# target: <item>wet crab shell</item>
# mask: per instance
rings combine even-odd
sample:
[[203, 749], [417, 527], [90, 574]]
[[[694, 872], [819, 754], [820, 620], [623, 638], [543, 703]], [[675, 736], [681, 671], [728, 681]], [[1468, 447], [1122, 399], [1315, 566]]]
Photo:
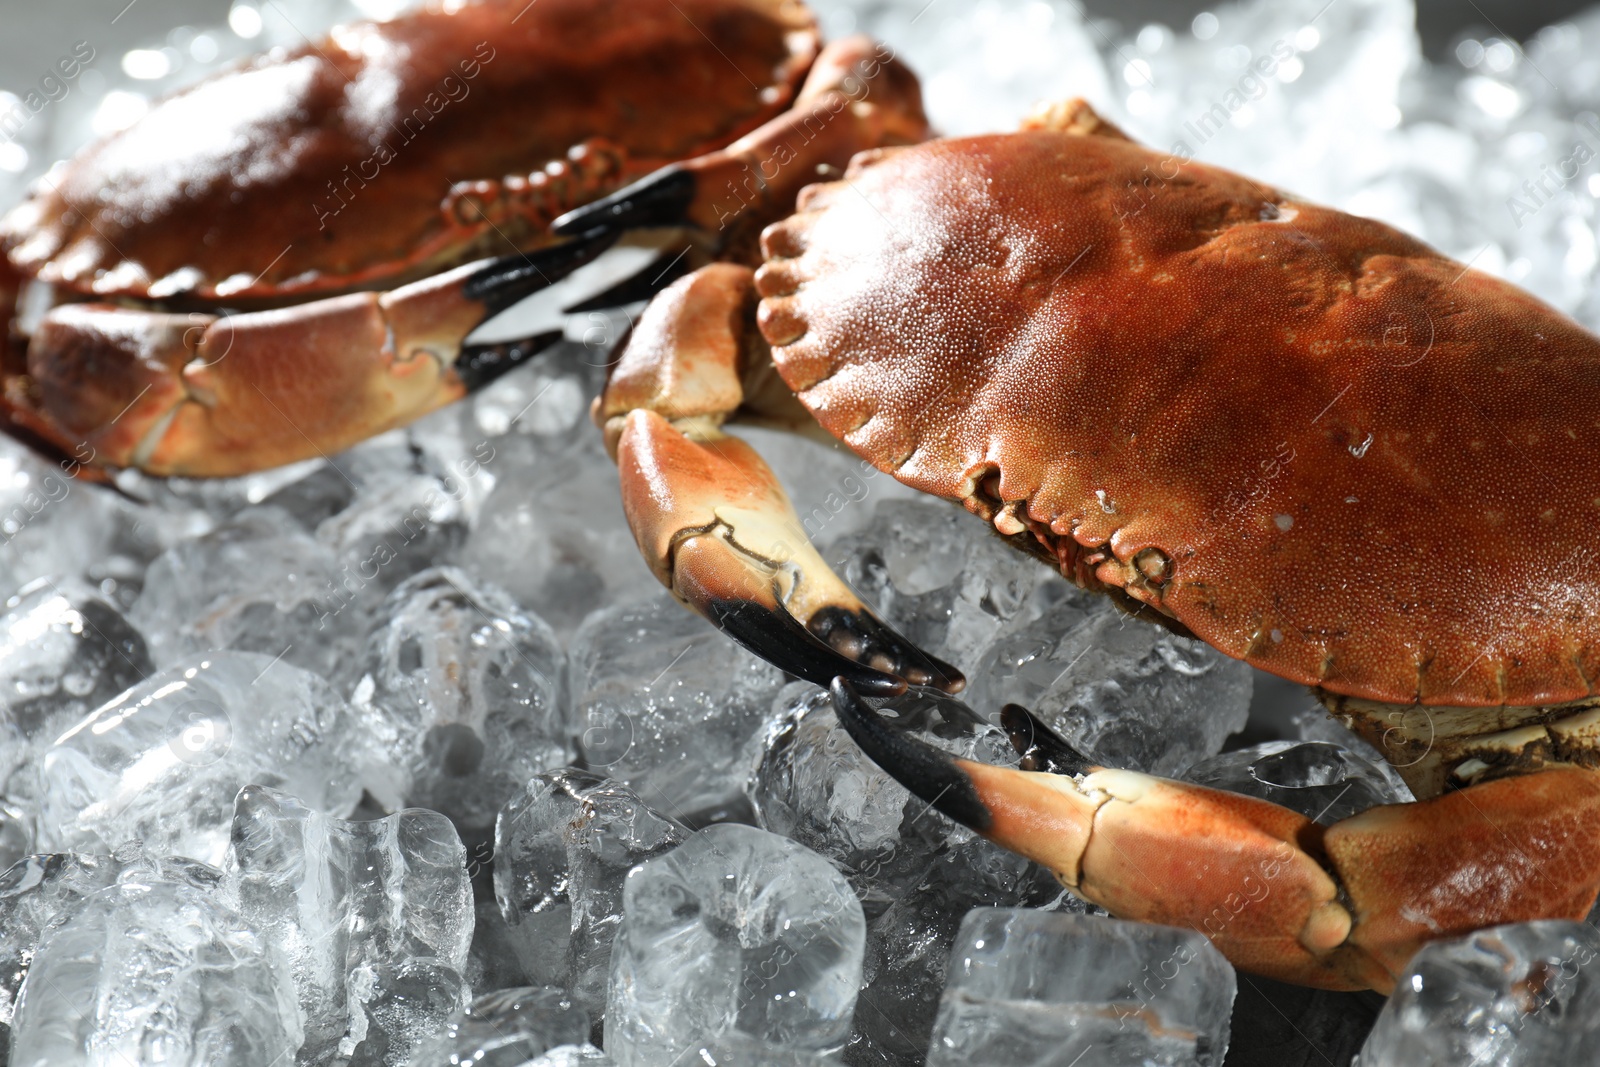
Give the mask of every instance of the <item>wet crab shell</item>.
[[760, 320], [783, 378], [826, 429], [906, 484], [957, 501], [1036, 542], [1084, 581], [1123, 588], [1231, 656], [1325, 691], [1390, 703], [1541, 705], [1589, 697], [1600, 665], [1600, 340], [1514, 286], [1470, 270], [1386, 225], [1302, 202], [1228, 172], [1154, 153], [1120, 137], [1039, 130], [940, 142], [859, 156], [844, 182], [811, 187], [794, 216], [766, 233]]
[[455, 183], [529, 176], [598, 136], [626, 152], [630, 174], [615, 174], [611, 183], [722, 146], [777, 114], [791, 101], [820, 44], [811, 15], [796, 0], [480, 0], [431, 6], [387, 22], [356, 24], [294, 51], [269, 53], [165, 98], [131, 128], [102, 140], [42, 181], [34, 196], [0, 223], [0, 242], [18, 269], [51, 283], [102, 296], [270, 299], [394, 283], [482, 254], [484, 244], [543, 240], [543, 227], [472, 213], [452, 220], [442, 208]]

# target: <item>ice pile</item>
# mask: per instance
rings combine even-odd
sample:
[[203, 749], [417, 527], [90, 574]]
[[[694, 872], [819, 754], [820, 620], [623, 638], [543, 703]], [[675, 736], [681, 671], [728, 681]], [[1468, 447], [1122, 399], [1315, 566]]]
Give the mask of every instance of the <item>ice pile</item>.
[[1587, 923], [1540, 921], [1484, 929], [1462, 939], [1430, 943], [1417, 954], [1380, 1016], [1359, 1057], [1360, 1067], [1429, 1067], [1473, 1063], [1526, 1067], [1538, 1064], [1594, 1062], [1600, 1055], [1600, 979], [1595, 960], [1600, 956], [1600, 932]]
[[732, 1030], [778, 1049], [825, 1051], [841, 1050], [847, 1040], [861, 978], [865, 925], [859, 900], [843, 877], [824, 860], [790, 840], [750, 827], [727, 823], [702, 830], [678, 848], [641, 866], [628, 877], [624, 892], [624, 917], [613, 948], [606, 1023], [606, 1049], [622, 1067], [671, 1067], [701, 1043]]
[[1024, 1067], [1064, 1064], [1101, 1065], [1144, 1064], [1162, 1067], [1221, 1067], [1228, 1045], [1230, 1012], [1236, 989], [1235, 971], [1200, 933], [1086, 916], [1003, 909], [980, 909], [970, 912], [962, 924], [927, 1061], [929, 1067], [962, 1067], [975, 1063], [1002, 1063]]

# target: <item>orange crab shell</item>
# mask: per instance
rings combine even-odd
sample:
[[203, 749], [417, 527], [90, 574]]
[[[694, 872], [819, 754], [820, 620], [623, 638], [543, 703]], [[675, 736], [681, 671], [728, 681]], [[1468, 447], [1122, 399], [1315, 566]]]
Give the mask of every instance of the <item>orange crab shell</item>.
[[1586, 698], [1600, 669], [1600, 339], [1515, 287], [1462, 266], [1386, 225], [1313, 205], [1215, 168], [1162, 156], [1104, 128], [1091, 135], [1044, 130], [936, 142], [858, 156], [844, 182], [811, 187], [795, 216], [765, 234], [761, 321], [782, 377], [825, 428], [905, 484], [964, 503], [1008, 533], [1026, 530], [1080, 579], [1126, 589], [1226, 653], [1294, 681], [1385, 703], [1536, 705]]
[[[813, 18], [797, 0], [479, 0], [433, 5], [384, 23], [364, 23], [336, 30], [327, 40], [255, 59], [165, 98], [135, 125], [90, 147], [0, 223], [0, 243], [18, 269], [51, 283], [102, 296], [252, 300], [316, 294], [404, 281], [483, 253], [485, 242], [529, 244], [543, 240], [543, 225], [499, 211], [488, 189], [484, 206], [451, 191], [459, 182], [511, 180], [509, 194], [527, 198], [551, 192], [554, 213], [576, 206], [539, 184], [604, 181], [583, 200], [660, 166], [719, 148], [781, 112], [792, 100], [820, 45]], [[607, 144], [587, 158], [567, 156], [600, 133]]]

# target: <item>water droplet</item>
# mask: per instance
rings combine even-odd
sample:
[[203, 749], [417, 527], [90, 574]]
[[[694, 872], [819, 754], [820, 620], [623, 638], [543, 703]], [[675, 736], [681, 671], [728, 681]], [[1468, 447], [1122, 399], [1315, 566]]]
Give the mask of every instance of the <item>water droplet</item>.
[[1294, 521], [1292, 515], [1280, 513], [1274, 516], [1274, 522], [1276, 526], [1280, 531], [1285, 532], [1292, 528]]

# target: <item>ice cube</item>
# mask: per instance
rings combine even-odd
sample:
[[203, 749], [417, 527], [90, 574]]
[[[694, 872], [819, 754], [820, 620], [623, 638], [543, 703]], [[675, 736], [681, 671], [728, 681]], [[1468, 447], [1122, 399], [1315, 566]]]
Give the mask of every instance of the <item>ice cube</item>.
[[606, 1050], [624, 1067], [676, 1064], [695, 1045], [730, 1030], [796, 1050], [827, 1052], [844, 1046], [860, 983], [865, 929], [860, 903], [841, 875], [823, 859], [791, 841], [748, 826], [725, 823], [702, 830], [672, 852], [647, 862], [629, 876], [625, 889], [624, 918], [614, 946], [606, 1022]]
[[449, 559], [466, 539], [468, 528], [461, 487], [427, 473], [398, 477], [389, 477], [361, 490], [347, 507], [319, 525], [316, 538], [333, 550], [341, 573], [356, 576], [363, 583], [356, 602], [374, 609], [384, 596], [407, 578], [435, 563]]
[[70, 853], [33, 855], [21, 859], [0, 874], [0, 1023], [10, 1023], [16, 996], [48, 924], [74, 911], [89, 895], [120, 880], [154, 880], [177, 882], [207, 891], [218, 884], [221, 872], [204, 864], [180, 859], [149, 857], [136, 846], [128, 846], [109, 857]]
[[748, 652], [663, 592], [644, 603], [614, 607], [590, 617], [572, 640], [570, 666], [575, 725], [586, 764], [626, 783], [653, 807], [680, 819], [740, 792], [746, 771], [740, 760], [741, 751], [760, 728], [783, 681], [783, 673]]
[[1227, 737], [1245, 726], [1252, 687], [1250, 668], [1206, 646], [1120, 612], [1108, 600], [1076, 593], [1066, 596], [1038, 617], [1014, 625], [996, 641], [972, 676], [971, 704], [985, 710], [1015, 702], [1028, 708], [1080, 750], [1105, 765], [1173, 777], [1189, 764], [1218, 752]]
[[1287, 807], [1327, 826], [1377, 805], [1410, 802], [1415, 799], [1388, 764], [1377, 764], [1352, 751], [1328, 742], [1273, 741], [1213, 756], [1191, 766], [1184, 774], [1186, 781], [1249, 795]]
[[100, 486], [71, 477], [71, 460], [56, 463], [41, 458], [8, 436], [0, 440], [0, 593], [8, 594], [37, 579], [80, 577], [95, 583], [128, 580], [135, 586], [146, 562], [162, 549], [161, 539], [185, 521], [133, 503]]
[[[859, 1065], [920, 1063], [926, 1051], [961, 920], [973, 907], [1041, 906], [1062, 895], [1060, 885], [1045, 870], [975, 838], [985, 849], [956, 849], [940, 853], [918, 882], [869, 922], [867, 945], [868, 982], [862, 990], [853, 1025], [849, 1062]], [[1085, 906], [1070, 896], [1064, 907], [1079, 909]]]
[[289, 515], [276, 509], [258, 507], [205, 535], [171, 547], [148, 568], [143, 592], [129, 614], [132, 621], [146, 637], [157, 665], [166, 666], [203, 651], [224, 648], [263, 653], [331, 679], [353, 660], [366, 624], [358, 594], [365, 581], [340, 569], [331, 550], [307, 535]]
[[261, 931], [212, 895], [187, 885], [152, 880], [114, 885], [93, 893], [64, 923], [48, 932], [39, 947], [15, 1010], [10, 1062], [16, 1067], [56, 1067], [61, 1064], [120, 1065], [158, 1061], [164, 1064], [245, 1067], [293, 1063], [302, 1035], [291, 984], [281, 957]]
[[442, 811], [463, 826], [488, 828], [498, 811], [535, 773], [571, 763], [575, 757], [562, 692], [565, 654], [550, 627], [499, 590], [454, 567], [432, 568], [405, 581], [384, 604], [385, 623], [368, 639], [364, 676], [352, 696], [391, 765], [404, 770], [395, 802]]
[[143, 638], [97, 590], [76, 579], [46, 579], [29, 583], [6, 602], [6, 613], [0, 620], [0, 785], [37, 745], [46, 744], [93, 709], [145, 678], [153, 669]]
[[640, 600], [660, 590], [643, 561], [622, 514], [617, 468], [594, 441], [562, 452], [536, 452], [536, 461], [496, 467], [496, 483], [458, 560], [485, 578], [506, 588], [517, 600], [546, 618], [563, 635], [571, 633], [587, 615], [609, 605]]
[[945, 502], [922, 498], [913, 500], [889, 499], [878, 501], [865, 531], [838, 540], [824, 554], [850, 586], [879, 610], [885, 620], [920, 647], [968, 672], [976, 669], [981, 656], [1001, 631], [1003, 624], [1022, 613], [1036, 585], [1051, 578], [1049, 568], [1001, 541], [987, 525], [963, 510]]
[[325, 681], [299, 668], [255, 653], [225, 651], [200, 655], [159, 673], [84, 718], [48, 746], [27, 772], [28, 796], [39, 805], [39, 846], [50, 851], [109, 852], [124, 842], [140, 839], [151, 853], [185, 855], [211, 863], [219, 863], [227, 845], [235, 795], [251, 782], [292, 790], [317, 809], [343, 814], [351, 810], [362, 794], [362, 779], [372, 759], [358, 719]]
[[1028, 1067], [1074, 1063], [1084, 1067], [1138, 1063], [1162, 1067], [1222, 1067], [1228, 1044], [1230, 1012], [1236, 989], [1235, 971], [1203, 935], [1189, 930], [1087, 916], [1014, 909], [976, 909], [963, 919], [927, 1060], [928, 1067], [952, 1067], [984, 1061]]
[[458, 1067], [467, 1063], [475, 1067], [524, 1067], [530, 1060], [560, 1046], [580, 1046], [587, 1043], [590, 1026], [586, 1015], [563, 990], [550, 987], [529, 987], [503, 990], [477, 997], [466, 1011], [448, 1023], [442, 1032], [426, 1041], [410, 1061], [410, 1067]]
[[463, 845], [446, 817], [415, 808], [372, 822], [349, 822], [312, 811], [292, 797], [253, 785], [239, 792], [224, 880], [244, 916], [285, 952], [306, 1026], [302, 1062], [319, 1062], [336, 1055], [386, 1067], [402, 1067], [423, 1038], [437, 1032], [465, 1003], [464, 971], [473, 928], [473, 904]]
[[672, 820], [650, 809], [635, 793], [619, 783], [590, 772], [568, 769], [534, 776], [522, 793], [507, 804], [496, 821], [494, 879], [496, 895], [512, 943], [530, 980], [570, 988], [585, 1007], [598, 1016], [604, 1011], [612, 944], [622, 917], [624, 883], [630, 868], [681, 845], [688, 832]]
[[1360, 1067], [1427, 1067], [1473, 1063], [1516, 1067], [1562, 1063], [1590, 1063], [1600, 1059], [1600, 975], [1600, 931], [1585, 923], [1549, 920], [1485, 928], [1463, 938], [1429, 943], [1415, 956], [1380, 1015], [1359, 1057]]

